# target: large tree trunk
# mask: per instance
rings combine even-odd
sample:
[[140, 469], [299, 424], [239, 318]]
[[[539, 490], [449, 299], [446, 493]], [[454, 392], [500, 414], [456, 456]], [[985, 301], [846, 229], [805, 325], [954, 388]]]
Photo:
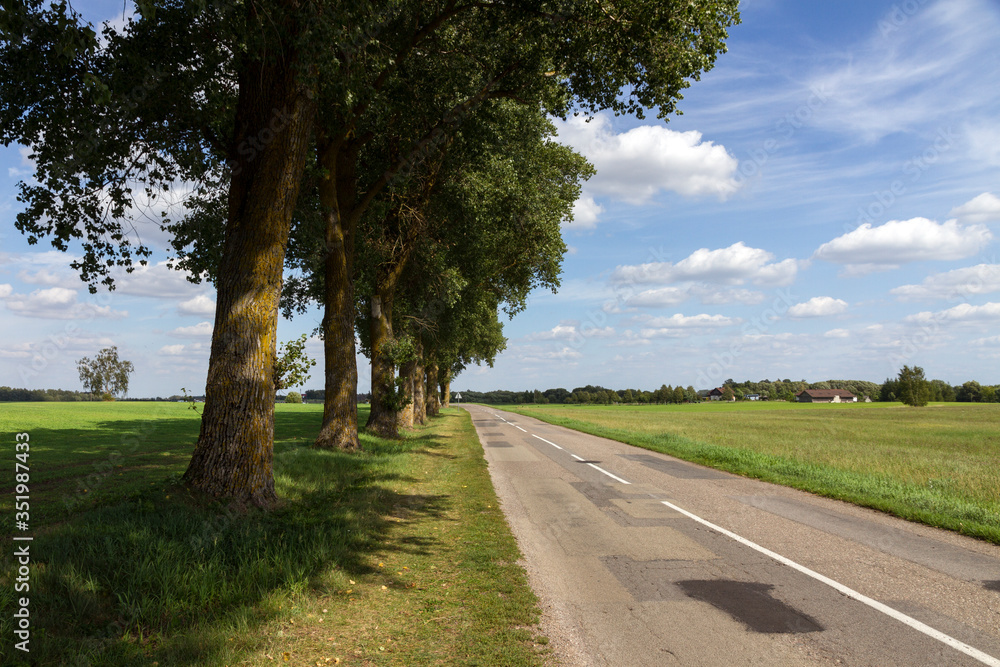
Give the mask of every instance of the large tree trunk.
[[381, 296], [372, 297], [370, 317], [371, 355], [371, 409], [366, 427], [379, 436], [389, 438], [398, 438], [397, 413], [392, 405], [387, 405], [387, 401], [395, 389], [395, 365], [388, 349], [393, 339], [392, 332], [392, 321], [393, 285], [387, 289], [379, 289]]
[[400, 377], [404, 379], [403, 387], [405, 404], [397, 414], [397, 422], [399, 428], [412, 428], [414, 424], [414, 404], [413, 400], [414, 390], [413, 384], [414, 368], [416, 364], [416, 360], [410, 360], [401, 365], [399, 372]]
[[320, 146], [320, 164], [327, 170], [319, 185], [319, 194], [326, 227], [326, 252], [324, 282], [325, 311], [322, 324], [324, 344], [325, 372], [325, 394], [322, 426], [313, 446], [327, 449], [360, 450], [357, 425], [357, 369], [354, 324], [355, 312], [353, 280], [353, 249], [354, 221], [352, 215], [343, 215], [345, 210], [350, 210], [354, 188], [354, 154], [335, 143]]
[[422, 342], [417, 337], [415, 344], [416, 358], [412, 373], [413, 399], [413, 418], [414, 424], [424, 424], [426, 421], [426, 382]]
[[200, 436], [183, 480], [192, 487], [212, 495], [265, 507], [276, 500], [273, 476], [273, 416], [275, 393], [273, 371], [276, 343], [276, 325], [286, 245], [312, 131], [313, 106], [307, 93], [297, 82], [291, 53], [273, 63], [251, 63], [240, 80], [235, 139], [239, 159], [234, 162], [229, 192], [229, 212], [217, 287], [217, 303]]
[[427, 414], [431, 416], [437, 416], [440, 411], [441, 403], [439, 397], [439, 372], [437, 363], [429, 363], [426, 368], [426, 374], [427, 378], [426, 385], [427, 389], [426, 402], [426, 406]]
[[450, 394], [451, 372], [447, 369], [442, 375], [441, 385], [442, 403], [443, 408], [450, 408]]

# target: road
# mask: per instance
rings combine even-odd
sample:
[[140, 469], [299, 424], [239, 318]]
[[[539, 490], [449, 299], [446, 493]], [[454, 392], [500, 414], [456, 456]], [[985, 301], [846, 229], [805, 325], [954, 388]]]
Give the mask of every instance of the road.
[[531, 584], [542, 602], [545, 628], [555, 652], [567, 665], [633, 667], [648, 665], [1000, 665], [1000, 547], [790, 489], [713, 470], [666, 456], [483, 406], [463, 405], [472, 415], [501, 504], [523, 553]]

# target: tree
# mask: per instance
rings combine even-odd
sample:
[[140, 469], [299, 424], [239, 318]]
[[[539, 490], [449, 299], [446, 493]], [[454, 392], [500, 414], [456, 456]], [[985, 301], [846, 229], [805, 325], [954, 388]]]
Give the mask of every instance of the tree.
[[967, 381], [956, 390], [956, 400], [959, 402], [982, 402], [982, 385], [977, 381]]
[[301, 404], [303, 401], [302, 396], [299, 392], [292, 391], [287, 394], [285, 398], [285, 404]]
[[106, 400], [112, 400], [115, 395], [127, 395], [129, 378], [135, 369], [130, 361], [119, 359], [117, 347], [113, 346], [101, 350], [93, 360], [85, 357], [77, 361], [77, 365], [80, 379], [87, 391]]
[[728, 383], [723, 387], [721, 400], [726, 401], [731, 401], [735, 400], [735, 396], [734, 392], [732, 388]]
[[927, 406], [930, 395], [930, 386], [924, 375], [924, 370], [917, 366], [911, 367], [904, 365], [898, 376], [898, 397], [904, 404], [915, 407]]
[[316, 361], [307, 356], [304, 350], [308, 335], [302, 334], [299, 338], [285, 343], [281, 346], [280, 351], [273, 364], [274, 368], [274, 383], [276, 391], [291, 387], [303, 385], [310, 375], [309, 370], [316, 365]]

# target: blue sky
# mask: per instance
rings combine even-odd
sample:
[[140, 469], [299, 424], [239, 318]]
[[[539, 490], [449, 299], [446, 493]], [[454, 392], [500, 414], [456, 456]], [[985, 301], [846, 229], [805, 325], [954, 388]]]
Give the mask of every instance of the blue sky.
[[[455, 382], [454, 389], [523, 389], [600, 384], [617, 388], [655, 388], [662, 384], [714, 387], [726, 379], [859, 379], [881, 381], [906, 364], [923, 366], [930, 378], [1000, 384], [1000, 72], [1000, 6], [988, 0], [805, 3], [788, 0], [758, 0], [742, 4], [743, 24], [732, 29], [728, 53], [690, 89], [669, 123], [607, 115], [558, 123], [560, 140], [577, 148], [598, 167], [563, 234], [570, 248], [559, 293], [534, 293], [527, 310], [506, 325], [508, 348], [491, 368], [469, 368]], [[25, 149], [11, 147], [0, 154], [0, 385], [80, 388], [74, 361], [113, 343], [136, 365], [132, 396], [166, 395], [204, 387], [214, 301], [210, 287], [192, 285], [158, 262], [122, 281], [118, 291], [91, 296], [68, 268], [69, 257], [42, 244], [30, 248], [14, 227], [16, 182], [31, 175]], [[279, 325], [280, 340], [313, 330], [321, 315], [311, 312]], [[83, 5], [89, 17], [113, 19], [121, 5]], [[164, 248], [163, 236], [141, 218], [136, 226], [155, 247]], [[368, 388], [368, 363], [360, 357], [360, 390]], [[320, 342], [310, 340], [309, 351], [319, 359]], [[322, 384], [318, 366], [308, 387]]]

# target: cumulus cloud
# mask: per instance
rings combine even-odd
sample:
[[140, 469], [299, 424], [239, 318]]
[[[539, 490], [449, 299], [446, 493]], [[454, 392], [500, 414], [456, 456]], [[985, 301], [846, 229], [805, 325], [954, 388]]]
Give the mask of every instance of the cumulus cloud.
[[904, 321], [921, 324], [934, 323], [956, 323], [993, 321], [1000, 320], [1000, 303], [992, 302], [976, 306], [964, 303], [942, 311], [934, 312], [927, 311], [906, 317]]
[[618, 266], [612, 274], [611, 281], [618, 283], [653, 284], [665, 285], [687, 281], [700, 281], [719, 284], [739, 285], [750, 282], [760, 285], [787, 285], [793, 282], [799, 267], [799, 262], [791, 258], [779, 262], [772, 262], [774, 255], [768, 251], [747, 246], [742, 241], [725, 248], [711, 250], [704, 248], [695, 251], [688, 257], [676, 263], [666, 262], [656, 262], [638, 265]]
[[819, 317], [836, 315], [845, 312], [848, 306], [847, 302], [827, 296], [814, 297], [808, 301], [791, 306], [788, 311], [789, 317], [798, 318]]
[[846, 265], [850, 273], [858, 274], [879, 270], [888, 270], [908, 262], [928, 260], [953, 260], [965, 258], [975, 254], [993, 239], [990, 229], [982, 225], [961, 225], [954, 219], [941, 223], [919, 217], [907, 220], [893, 220], [875, 228], [867, 222], [854, 230], [820, 246], [815, 253], [815, 258]]
[[1000, 198], [988, 192], [980, 195], [960, 206], [953, 209], [949, 214], [964, 224], [987, 223], [1000, 221]]
[[173, 356], [177, 356], [183, 353], [186, 347], [182, 344], [178, 344], [176, 345], [169, 345], [161, 347], [159, 351], [159, 355]]
[[179, 327], [169, 332], [169, 335], [180, 337], [211, 337], [214, 327], [212, 322], [204, 321], [193, 326]]
[[182, 315], [214, 315], [215, 311], [215, 301], [206, 295], [202, 294], [186, 301], [179, 303], [177, 309], [178, 313]]
[[9, 284], [0, 284], [0, 298], [5, 298], [13, 293], [13, 287]]
[[[79, 301], [77, 290], [60, 287], [52, 287], [46, 289], [36, 290], [27, 295], [13, 293], [9, 290], [4, 297], [6, 306], [11, 313], [25, 317], [44, 319], [68, 320], [101, 318], [116, 319], [127, 317], [128, 311], [116, 311], [107, 305], [103, 306], [93, 302], [85, 303]], [[0, 297], [5, 290], [0, 289]]]
[[955, 298], [965, 298], [971, 295], [976, 295], [1000, 292], [1000, 264], [979, 264], [929, 276], [920, 285], [903, 285], [889, 291], [901, 301], [910, 301]]
[[568, 223], [572, 229], [591, 229], [595, 228], [599, 220], [600, 215], [604, 212], [604, 207], [596, 202], [593, 196], [585, 195], [581, 195], [574, 204], [573, 209], [573, 217], [572, 222]]
[[736, 303], [748, 305], [760, 304], [766, 296], [762, 293], [754, 290], [721, 288], [695, 283], [689, 283], [682, 286], [670, 286], [645, 290], [627, 299], [626, 304], [631, 307], [640, 307], [653, 308], [672, 307], [696, 297], [703, 305], [724, 305]]
[[738, 162], [724, 147], [702, 139], [698, 131], [677, 132], [658, 125], [645, 125], [620, 133], [613, 132], [609, 115], [599, 114], [588, 122], [582, 116], [556, 122], [559, 141], [573, 147], [587, 157], [598, 171], [588, 183], [587, 191], [636, 204], [646, 203], [660, 191], [672, 191], [688, 197], [711, 196], [724, 200], [738, 189], [739, 185], [735, 178]]
[[833, 329], [823, 334], [825, 338], [848, 338], [850, 334], [849, 330], [837, 328], [839, 329]]

